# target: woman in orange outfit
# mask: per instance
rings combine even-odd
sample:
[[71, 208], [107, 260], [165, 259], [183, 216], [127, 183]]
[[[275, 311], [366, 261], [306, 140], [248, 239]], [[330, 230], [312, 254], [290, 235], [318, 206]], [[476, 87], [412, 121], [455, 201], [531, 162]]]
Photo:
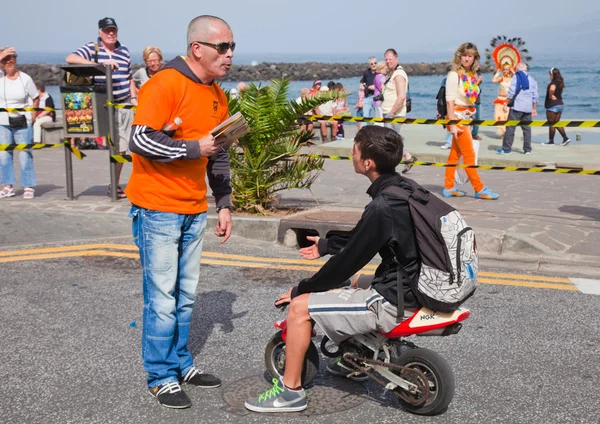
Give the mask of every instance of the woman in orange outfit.
[[[446, 79], [446, 98], [449, 120], [472, 120], [475, 115], [475, 102], [479, 95], [476, 71], [480, 57], [477, 47], [472, 43], [463, 43], [457, 50], [452, 61], [452, 68]], [[447, 127], [453, 137], [452, 146], [446, 163], [457, 164], [462, 155], [465, 165], [475, 165], [476, 159], [471, 132], [471, 127], [463, 125], [451, 125]], [[475, 191], [475, 198], [491, 200], [496, 200], [500, 196], [484, 185], [480, 178], [476, 169], [464, 169]], [[456, 188], [455, 183], [455, 168], [446, 166], [444, 190], [441, 194], [445, 197], [460, 197], [465, 196], [465, 192]]]

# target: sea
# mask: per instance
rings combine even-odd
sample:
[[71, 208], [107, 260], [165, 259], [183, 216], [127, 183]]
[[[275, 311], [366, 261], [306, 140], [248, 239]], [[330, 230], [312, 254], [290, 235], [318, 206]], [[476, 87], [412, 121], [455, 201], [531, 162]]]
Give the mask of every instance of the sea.
[[[600, 119], [600, 71], [597, 58], [572, 53], [540, 54], [532, 53], [533, 59], [528, 62], [530, 73], [538, 83], [540, 99], [539, 104], [540, 120], [545, 116], [543, 105], [547, 86], [549, 82], [549, 71], [552, 67], [560, 69], [565, 81], [563, 119]], [[247, 53], [241, 52], [234, 55], [233, 62], [238, 65], [249, 65], [261, 63], [295, 63], [312, 62], [335, 63], [366, 63], [368, 57], [374, 55], [381, 61], [383, 57], [368, 53]], [[429, 76], [409, 76], [413, 110], [408, 116], [414, 118], [436, 118], [436, 95], [444, 76], [439, 75]], [[492, 102], [496, 97], [498, 86], [491, 83], [492, 74], [483, 74], [484, 79], [481, 96], [481, 119], [494, 119]], [[64, 58], [71, 52], [51, 53], [19, 52], [19, 63], [37, 63], [60, 64], [64, 63]], [[400, 63], [433, 63], [451, 60], [452, 52], [418, 54], [412, 53], [403, 54], [400, 50], [399, 55]], [[351, 109], [356, 103], [360, 77], [354, 78], [342, 78], [334, 82], [340, 82], [349, 93], [348, 105]], [[299, 97], [301, 88], [310, 88], [313, 81], [291, 81], [289, 95], [291, 100]], [[59, 97], [59, 86], [50, 86], [46, 89], [55, 99]], [[235, 87], [237, 82], [222, 81], [222, 88], [227, 89]], [[142, 63], [141, 54], [132, 53], [132, 63]], [[178, 53], [164, 54], [166, 59], [175, 57]], [[269, 81], [246, 81], [264, 85]], [[329, 80], [323, 80], [325, 85]]]

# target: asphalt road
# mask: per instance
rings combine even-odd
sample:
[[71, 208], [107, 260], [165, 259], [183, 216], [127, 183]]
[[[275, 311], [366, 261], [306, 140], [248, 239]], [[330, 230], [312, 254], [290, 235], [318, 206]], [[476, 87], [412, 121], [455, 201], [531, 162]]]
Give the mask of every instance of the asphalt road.
[[[199, 367], [222, 377], [224, 388], [208, 390], [193, 388], [187, 390], [195, 406], [178, 412], [161, 407], [146, 392], [140, 352], [142, 302], [141, 271], [133, 249], [89, 248], [85, 257], [76, 246], [72, 252], [61, 251], [0, 254], [2, 269], [0, 280], [0, 376], [4, 387], [0, 400], [0, 421], [8, 423], [139, 423], [146, 422], [231, 423], [268, 422], [367, 423], [600, 423], [600, 397], [597, 386], [600, 377], [600, 297], [548, 283], [548, 288], [535, 287], [526, 276], [515, 285], [481, 284], [475, 296], [465, 305], [473, 312], [458, 335], [441, 338], [414, 338], [415, 344], [433, 349], [447, 359], [454, 371], [457, 384], [455, 397], [446, 413], [437, 417], [417, 417], [401, 409], [391, 393], [385, 393], [376, 383], [354, 384], [336, 400], [342, 410], [324, 415], [309, 409], [305, 415], [265, 416], [227, 408], [227, 396], [264, 377], [263, 348], [274, 331], [272, 324], [282, 316], [272, 305], [275, 297], [311, 272], [247, 258], [240, 265], [222, 254], [254, 257], [300, 259], [296, 252], [274, 244], [234, 238], [222, 246], [210, 235], [207, 240], [189, 346]], [[324, 375], [309, 392], [315, 405], [321, 389], [332, 381]], [[125, 244], [122, 238], [111, 242]], [[326, 360], [322, 357], [321, 374]]]

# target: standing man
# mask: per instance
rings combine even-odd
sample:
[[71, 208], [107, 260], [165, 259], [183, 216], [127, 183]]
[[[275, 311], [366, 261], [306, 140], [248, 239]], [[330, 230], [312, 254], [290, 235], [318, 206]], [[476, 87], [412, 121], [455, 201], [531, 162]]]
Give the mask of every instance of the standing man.
[[[408, 87], [408, 77], [406, 73], [399, 64], [397, 52], [393, 48], [389, 48], [384, 55], [385, 62], [388, 69], [388, 76], [385, 81], [382, 94], [383, 94], [382, 111], [385, 118], [405, 117], [407, 112], [406, 101], [406, 95]], [[403, 148], [403, 160], [405, 167], [401, 173], [406, 173], [411, 169], [416, 158], [412, 156], [405, 146]], [[401, 124], [392, 124], [384, 123], [385, 127], [393, 129], [400, 134]]]
[[[142, 355], [149, 391], [163, 406], [171, 408], [188, 408], [192, 402], [181, 388], [180, 383], [208, 388], [218, 387], [222, 383], [219, 379], [196, 368], [187, 346], [191, 319], [200, 272], [200, 260], [208, 210], [206, 176], [216, 202], [218, 221], [215, 233], [225, 241], [230, 237], [232, 226], [230, 207], [230, 171], [227, 152], [223, 149], [224, 137], [214, 138], [209, 132], [228, 118], [228, 100], [214, 79], [225, 77], [231, 66], [235, 45], [229, 24], [218, 17], [203, 15], [191, 20], [187, 32], [187, 56], [174, 58], [140, 88], [140, 101], [133, 125], [130, 148], [133, 153], [133, 170], [126, 192], [132, 203], [131, 212], [133, 237], [139, 249], [143, 273], [144, 308], [143, 313]], [[177, 128], [167, 133], [160, 130], [172, 124]]]
[[[118, 27], [116, 21], [112, 18], [106, 17], [98, 21], [98, 42], [89, 42], [68, 56], [65, 61], [69, 64], [110, 64], [113, 71], [112, 75], [113, 95], [114, 103], [130, 103], [137, 105], [136, 88], [132, 78], [131, 59], [129, 50], [118, 41]], [[129, 141], [134, 113], [129, 109], [115, 109], [116, 134], [110, 134], [111, 138], [115, 144], [115, 150], [122, 155], [126, 154]], [[117, 198], [127, 197], [119, 184], [123, 163], [116, 163]], [[93, 78], [96, 85], [106, 85], [106, 76], [98, 76]], [[111, 191], [109, 185], [108, 192], [109, 197]]]
[[364, 85], [363, 116], [368, 117], [375, 117], [375, 111], [373, 105], [374, 85], [374, 81], [376, 74], [377, 60], [374, 56], [368, 58], [368, 66], [367, 70], [363, 74], [360, 83]]
[[[530, 121], [537, 116], [538, 88], [537, 82], [532, 77], [527, 74], [527, 65], [521, 62], [516, 65], [517, 73], [512, 77], [507, 97], [509, 103], [510, 99], [514, 99], [514, 104], [511, 108], [508, 116], [508, 120]], [[512, 126], [508, 126], [504, 135], [503, 140], [502, 148], [498, 149], [497, 153], [503, 155], [508, 155], [512, 153], [512, 147], [514, 140], [514, 136], [516, 127]], [[527, 126], [522, 126], [523, 136], [523, 146], [524, 154], [528, 155], [531, 154], [531, 127]], [[508, 107], [505, 103], [504, 109], [505, 113]]]

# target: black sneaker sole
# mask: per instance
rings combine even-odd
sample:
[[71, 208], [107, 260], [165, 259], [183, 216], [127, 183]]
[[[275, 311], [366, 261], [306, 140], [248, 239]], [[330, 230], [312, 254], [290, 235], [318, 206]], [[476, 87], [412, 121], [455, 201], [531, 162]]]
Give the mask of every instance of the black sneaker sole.
[[189, 405], [171, 405], [164, 403], [161, 402], [152, 392], [148, 391], [149, 394], [152, 398], [157, 400], [159, 404], [160, 405], [170, 409], [184, 409], [191, 408], [192, 404], [191, 401]]

